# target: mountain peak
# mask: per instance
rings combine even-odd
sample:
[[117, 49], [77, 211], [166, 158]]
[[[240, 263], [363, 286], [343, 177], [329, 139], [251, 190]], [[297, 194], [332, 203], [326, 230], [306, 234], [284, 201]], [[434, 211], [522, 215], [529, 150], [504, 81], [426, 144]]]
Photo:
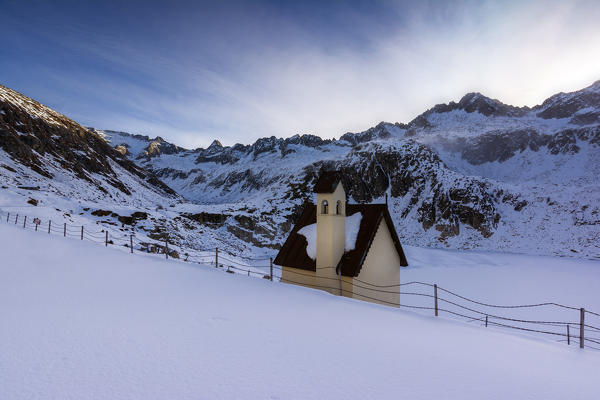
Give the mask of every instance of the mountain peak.
[[462, 97], [458, 103], [452, 101], [449, 103], [438, 104], [412, 120], [408, 125], [410, 127], [430, 127], [429, 116], [433, 114], [442, 114], [451, 112], [457, 110], [462, 110], [468, 113], [472, 113], [476, 112], [485, 116], [490, 117], [508, 116], [515, 117], [521, 116], [530, 110], [528, 107], [517, 107], [505, 104], [498, 100], [490, 98], [478, 92], [469, 92]]
[[577, 91], [571, 93], [575, 94], [576, 93], [587, 92], [592, 91], [597, 92], [595, 91], [600, 91], [600, 79], [594, 82], [590, 85], [589, 86]]
[[[585, 124], [591, 122], [596, 122], [600, 116], [600, 80], [587, 87], [577, 91], [566, 93], [562, 92], [548, 98], [539, 106], [534, 107], [538, 111], [537, 116], [545, 119], [558, 118], [574, 118], [575, 124]], [[588, 114], [582, 119], [581, 113]]]
[[215, 148], [222, 148], [223, 146], [220, 141], [219, 141], [215, 139], [208, 148], [208, 149]]
[[470, 104], [474, 102], [484, 102], [492, 104], [495, 101], [488, 97], [478, 92], [471, 92], [466, 94], [461, 98], [461, 99], [458, 104], [461, 105], [466, 105]]
[[486, 116], [512, 116], [520, 113], [520, 109], [503, 103], [498, 100], [489, 98], [478, 92], [471, 92], [462, 97], [457, 106], [458, 109], [462, 109], [469, 113], [478, 112]]

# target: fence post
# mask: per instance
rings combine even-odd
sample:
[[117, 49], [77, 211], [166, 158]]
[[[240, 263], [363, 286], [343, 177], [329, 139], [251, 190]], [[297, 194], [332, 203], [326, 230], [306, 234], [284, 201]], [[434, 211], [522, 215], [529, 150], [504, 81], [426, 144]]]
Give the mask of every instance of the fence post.
[[107, 247], [108, 241], [108, 230], [105, 230], [105, 247]]
[[215, 257], [215, 265], [217, 269], [218, 267], [218, 254], [219, 250], [220, 249], [216, 248]]
[[50, 234], [51, 226], [51, 220], [49, 220], [48, 229], [48, 234]]
[[488, 327], [488, 315], [486, 315], [485, 320], [485, 327]]
[[167, 260], [168, 258], [168, 234], [165, 238], [165, 256]]
[[27, 227], [26, 226], [27, 216], [25, 216], [24, 219], [23, 228]]
[[130, 234], [130, 252], [133, 253], [133, 234]]
[[584, 328], [585, 314], [585, 310], [586, 309], [582, 308], [580, 310], [580, 348], [584, 349]]
[[65, 221], [63, 229], [63, 236], [66, 237], [66, 225], [67, 225]]
[[435, 316], [438, 316], [438, 301], [437, 288], [437, 284], [434, 284], [434, 304]]
[[270, 280], [273, 281], [273, 260], [271, 256], [270, 259]]
[[81, 240], [83, 240], [84, 234], [84, 227], [82, 224], [81, 229]]
[[18, 222], [18, 218], [19, 216], [18, 212], [15, 219], [15, 226]]
[[9, 222], [10, 212], [8, 212], [7, 217], [6, 223], [7, 222], [8, 223]]
[[567, 324], [567, 344], [570, 345], [570, 333], [569, 324]]
[[35, 222], [37, 221], [34, 219], [35, 230], [37, 233], [38, 227], [39, 224]]

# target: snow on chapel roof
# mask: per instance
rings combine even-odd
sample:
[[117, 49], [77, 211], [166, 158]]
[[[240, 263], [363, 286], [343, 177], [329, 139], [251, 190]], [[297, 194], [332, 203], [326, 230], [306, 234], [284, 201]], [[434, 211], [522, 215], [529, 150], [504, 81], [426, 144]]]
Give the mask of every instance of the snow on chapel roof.
[[[347, 219], [346, 238], [347, 239], [345, 252], [340, 261], [342, 275], [350, 277], [358, 276], [381, 221], [385, 220], [400, 259], [400, 266], [407, 266], [408, 264], [386, 204], [346, 204]], [[274, 261], [276, 265], [291, 267], [312, 271], [316, 271], [316, 206], [308, 202]], [[352, 241], [352, 234], [355, 234], [354, 248], [350, 248], [348, 241]], [[309, 227], [315, 223], [314, 241]], [[360, 220], [355, 216], [360, 214]]]
[[[354, 250], [358, 233], [360, 228], [360, 223], [362, 219], [362, 214], [358, 212], [346, 218], [345, 225], [345, 252]], [[316, 260], [317, 252], [317, 225], [315, 223], [303, 227], [297, 232], [306, 238], [307, 244], [306, 250], [307, 254], [312, 260]]]

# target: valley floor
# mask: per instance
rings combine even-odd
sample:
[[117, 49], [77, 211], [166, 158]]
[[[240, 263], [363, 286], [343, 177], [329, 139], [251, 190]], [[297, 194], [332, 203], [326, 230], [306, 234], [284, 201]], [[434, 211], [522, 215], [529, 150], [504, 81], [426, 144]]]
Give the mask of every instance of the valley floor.
[[[329, 295], [324, 292], [227, 273], [206, 267], [105, 248], [99, 245], [32, 232], [0, 224], [1, 258], [0, 279], [0, 398], [13, 399], [323, 399], [375, 399], [396, 398], [425, 399], [594, 399], [600, 391], [597, 373], [600, 366], [600, 353], [518, 333], [464, 323], [444, 316], [435, 317]], [[599, 311], [600, 262], [487, 253], [419, 249], [409, 247], [406, 252], [412, 266], [402, 270], [402, 281], [418, 279], [446, 286], [466, 295], [491, 302], [516, 304], [551, 300]]]

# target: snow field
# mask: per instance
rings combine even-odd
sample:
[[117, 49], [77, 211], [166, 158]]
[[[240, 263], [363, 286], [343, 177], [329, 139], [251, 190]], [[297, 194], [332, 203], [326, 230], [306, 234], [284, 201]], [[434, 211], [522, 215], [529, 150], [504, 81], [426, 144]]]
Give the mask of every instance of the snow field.
[[[596, 378], [600, 357], [598, 353], [452, 321], [330, 295], [320, 291], [224, 273], [209, 268], [110, 250], [90, 243], [69, 241], [50, 235], [41, 235], [1, 224], [0, 233], [4, 259], [0, 266], [0, 398], [15, 399], [205, 399], [263, 398], [270, 399], [344, 398], [485, 399], [525, 398], [530, 399], [590, 399], [596, 397], [600, 387]], [[459, 251], [445, 267], [424, 265], [443, 256], [418, 249], [408, 249], [409, 257], [415, 258], [414, 271], [427, 273], [447, 269], [447, 280], [461, 258]]]
[[[372, 296], [379, 291], [400, 293], [402, 307], [426, 315], [432, 315], [434, 304], [434, 282], [438, 285], [438, 306], [440, 314], [475, 324], [505, 328], [514, 333], [525, 333], [549, 340], [575, 344], [579, 341], [580, 307], [586, 307], [585, 338], [587, 348], [600, 350], [600, 307], [594, 294], [600, 289], [597, 283], [598, 263], [582, 261], [571, 262], [550, 257], [537, 257], [499, 253], [471, 252], [417, 248], [409, 246], [411, 264], [409, 268], [402, 268], [402, 282], [401, 286], [372, 287], [370, 282], [361, 281], [355, 282], [359, 287], [372, 289]], [[271, 272], [268, 258], [246, 258], [243, 253], [236, 255], [220, 249], [218, 258], [220, 269], [233, 273], [262, 278], [268, 277]], [[179, 256], [178, 260], [215, 267], [215, 250], [198, 251], [170, 244], [168, 252], [177, 251]], [[141, 237], [145, 242], [134, 236], [133, 241], [134, 253], [164, 258], [164, 242]], [[130, 234], [108, 229], [109, 248], [130, 252]], [[85, 226], [83, 239], [105, 246], [105, 226]], [[348, 236], [352, 236], [361, 215], [357, 213], [347, 218], [346, 228]], [[81, 236], [81, 226], [68, 224], [66, 234], [68, 238], [79, 241]], [[53, 224], [51, 234], [63, 236], [62, 224]], [[281, 266], [273, 265], [273, 278], [277, 280], [281, 277]], [[30, 230], [35, 230], [34, 218], [30, 215], [25, 227]], [[42, 217], [43, 222], [37, 234], [45, 234], [47, 230], [46, 220]], [[307, 249], [310, 254], [311, 242], [316, 252], [316, 242], [309, 239]], [[332, 289], [337, 289], [337, 280], [327, 281]], [[20, 215], [17, 228], [22, 229], [24, 215]], [[548, 280], [549, 286], [545, 291], [539, 284]], [[8, 226], [13, 226], [16, 215], [11, 215]], [[582, 285], [580, 277], [588, 277]], [[2, 222], [5, 213], [0, 211]], [[495, 282], [506, 282], [500, 286]], [[449, 266], [453, 268], [435, 269]], [[544, 268], [531, 268], [540, 265]], [[582, 298], [581, 293], [589, 295]]]
[[[579, 260], [568, 258], [537, 256], [494, 252], [424, 249], [411, 246], [403, 246], [410, 265], [401, 271], [401, 282], [419, 281], [437, 284], [439, 288], [440, 308], [481, 318], [481, 321], [468, 321], [473, 324], [484, 325], [485, 314], [494, 315], [512, 319], [532, 321], [554, 321], [560, 324], [535, 324], [489, 318], [495, 322], [520, 328], [540, 330], [557, 334], [537, 334], [533, 332], [521, 332], [517, 329], [507, 329], [508, 333], [532, 335], [545, 340], [567, 342], [565, 321], [570, 324], [571, 345], [578, 345], [579, 326], [581, 306], [587, 310], [585, 323], [590, 326], [585, 328], [586, 346], [590, 348], [599, 348], [600, 334], [596, 328], [600, 326], [600, 316], [593, 314], [600, 312], [600, 299], [597, 294], [600, 290], [600, 262], [593, 260]], [[512, 306], [551, 303], [565, 305], [569, 308], [553, 305], [519, 308], [496, 308], [468, 302], [442, 290], [447, 289], [464, 297], [492, 305]], [[401, 304], [432, 307], [432, 298], [417, 296], [402, 296]], [[480, 315], [440, 300], [445, 299], [476, 310]], [[421, 287], [416, 291], [432, 295], [432, 288]]]

